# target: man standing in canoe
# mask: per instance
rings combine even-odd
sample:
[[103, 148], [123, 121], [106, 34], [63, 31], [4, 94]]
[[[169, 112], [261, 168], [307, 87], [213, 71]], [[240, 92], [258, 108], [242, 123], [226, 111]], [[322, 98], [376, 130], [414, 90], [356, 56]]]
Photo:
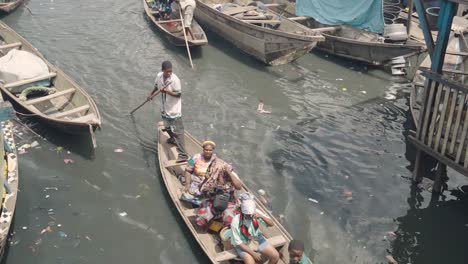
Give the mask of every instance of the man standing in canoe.
[[196, 5], [196, 1], [194, 0], [176, 0], [179, 4], [179, 6], [181, 9], [183, 17], [183, 21], [185, 29], [187, 35], [190, 35], [193, 40], [194, 38], [191, 30], [191, 26]]
[[162, 118], [164, 122], [166, 130], [170, 136], [168, 143], [176, 145], [178, 153], [178, 157], [177, 162], [182, 162], [188, 159], [185, 149], [184, 127], [182, 122], [181, 105], [182, 107], [181, 92], [181, 86], [180, 79], [172, 71], [172, 64], [169, 60], [162, 63], [162, 71], [158, 73], [155, 81], [154, 88], [148, 97], [151, 101], [151, 96], [158, 90], [160, 90], [162, 99], [161, 110]]

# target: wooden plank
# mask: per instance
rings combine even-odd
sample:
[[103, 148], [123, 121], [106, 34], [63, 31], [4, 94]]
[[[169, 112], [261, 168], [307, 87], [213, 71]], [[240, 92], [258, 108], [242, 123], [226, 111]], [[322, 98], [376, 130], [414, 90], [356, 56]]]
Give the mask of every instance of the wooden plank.
[[337, 26], [333, 27], [326, 27], [313, 29], [309, 29], [309, 31], [316, 32], [316, 33], [327, 32], [332, 32], [337, 30], [341, 28], [340, 26]]
[[[215, 260], [219, 262], [230, 260], [235, 258], [238, 257], [237, 253], [234, 248], [230, 250], [228, 250], [217, 253], [215, 257]], [[268, 238], [269, 244], [273, 246], [273, 247], [277, 247], [285, 245], [288, 241], [282, 236], [273, 236], [275, 237]]]
[[271, 3], [269, 4], [264, 4], [265, 7], [278, 7], [282, 5], [275, 3]]
[[462, 92], [462, 95], [460, 97], [460, 101], [458, 104], [457, 115], [455, 123], [454, 132], [454, 133], [452, 136], [452, 138], [449, 151], [450, 154], [453, 154], [455, 145], [456, 141], [457, 142], [460, 122], [461, 120], [463, 110], [465, 103], [466, 97], [467, 99], [467, 94], [463, 94]]
[[423, 128], [426, 110], [426, 104], [424, 104], [424, 103], [430, 95], [431, 88], [432, 84], [432, 80], [430, 79], [426, 79], [426, 83], [425, 83], [422, 91], [421, 108], [419, 112], [418, 123], [417, 127], [419, 128], [416, 132], [416, 138], [420, 139], [424, 141], [424, 136], [425, 132]]
[[437, 74], [424, 67], [420, 67], [421, 73], [424, 77], [429, 78], [436, 81], [441, 83], [446, 86], [450, 87], [450, 88], [458, 90], [468, 94], [468, 88], [463, 85], [463, 84], [456, 82], [448, 80], [447, 78], [439, 74]]
[[455, 160], [455, 162], [458, 164], [460, 162], [461, 156], [462, 151], [464, 146], [467, 133], [468, 127], [468, 115], [465, 115], [465, 118], [463, 126], [462, 133], [460, 140], [460, 142], [457, 149], [457, 154]]
[[25, 102], [27, 105], [31, 105], [46, 101], [50, 100], [57, 97], [64, 96], [68, 94], [73, 93], [75, 92], [75, 88], [71, 88], [66, 90], [65, 90], [52, 94], [34, 99], [30, 100], [28, 100]]
[[169, 20], [157, 21], [156, 23], [160, 24], [164, 24], [174, 22], [179, 22], [182, 20], [180, 19], [171, 19], [173, 20]]
[[1, 49], [14, 48], [23, 46], [22, 45], [22, 43], [20, 42], [16, 42], [14, 43], [7, 44], [5, 45], [1, 45], [0, 48]]
[[95, 114], [93, 113], [80, 117], [70, 120], [70, 121], [77, 122], [85, 122], [93, 120], [95, 118]]
[[451, 94], [452, 99], [450, 105], [449, 114], [447, 122], [447, 125], [444, 134], [444, 139], [442, 145], [442, 147], [440, 153], [444, 156], [447, 148], [448, 139], [451, 137], [452, 142], [454, 139], [456, 142], [456, 134], [455, 132], [455, 137], [451, 136], [450, 135], [451, 130], [453, 122], [453, 117], [456, 107], [457, 107], [456, 102], [458, 95], [458, 91], [456, 91]]
[[242, 19], [243, 22], [254, 24], [279, 24], [282, 22], [279, 20], [244, 20]]
[[177, 162], [179, 163], [175, 162], [178, 160], [169, 160], [165, 162], [164, 165], [165, 168], [177, 167], [178, 166], [183, 166], [187, 164], [187, 162]]
[[463, 175], [467, 176], [468, 174], [468, 170], [459, 164], [454, 162], [453, 160], [434, 151], [430, 148], [429, 148], [424, 144], [420, 141], [414, 137], [410, 135], [409, 137], [408, 135], [408, 140], [412, 143], [420, 150], [428, 154], [434, 158], [445, 164], [449, 165], [452, 168]]
[[11, 88], [21, 86], [27, 84], [52, 78], [56, 76], [57, 74], [54, 72], [50, 73], [48, 73], [48, 74], [36, 77], [30, 79], [22, 80], [10, 83], [4, 85], [4, 88], [10, 89]]
[[420, 131], [421, 133], [419, 139], [423, 142], [427, 141], [426, 140], [427, 133], [427, 129], [429, 125], [429, 118], [431, 114], [431, 105], [433, 104], [429, 104], [426, 102], [432, 102], [433, 100], [434, 95], [435, 91], [435, 86], [439, 85], [437, 83], [432, 81], [433, 80], [429, 80], [428, 84], [425, 89], [426, 90], [424, 91], [429, 90], [429, 94], [428, 98], [425, 99], [427, 100], [422, 101], [422, 108], [421, 112], [424, 112], [424, 116], [420, 116], [420, 121], [424, 122], [419, 126], [419, 130], [416, 132]]
[[311, 19], [308, 17], [303, 16], [300, 16], [296, 17], [290, 17], [287, 19], [294, 21], [301, 21]]
[[[441, 114], [436, 134], [434, 150], [435, 149], [437, 152], [439, 148], [439, 145], [442, 134], [443, 127], [444, 125], [448, 102], [451, 89], [448, 87], [442, 87], [441, 90], [445, 89], [444, 101], [443, 101]], [[443, 153], [440, 154], [444, 155]], [[446, 135], [447, 137], [449, 136], [447, 135]]]
[[242, 6], [234, 8], [221, 12], [224, 14], [232, 16], [233, 15], [237, 14], [242, 13], [253, 10], [255, 10], [258, 8], [255, 6]]
[[71, 109], [67, 111], [57, 113], [50, 115], [51, 117], [56, 118], [62, 118], [66, 116], [81, 112], [89, 109], [91, 107], [87, 104], [76, 108]]
[[[442, 93], [443, 87], [438, 87], [435, 98], [435, 102], [434, 105], [428, 105], [430, 106], [432, 111], [428, 111], [433, 113], [432, 114], [432, 120], [431, 120], [428, 132], [428, 140], [427, 144], [430, 148], [432, 145], [432, 143], [435, 131], [435, 127], [439, 111], [440, 98]], [[432, 100], [425, 103], [427, 104], [431, 104]], [[438, 84], [437, 82], [436, 85]]]

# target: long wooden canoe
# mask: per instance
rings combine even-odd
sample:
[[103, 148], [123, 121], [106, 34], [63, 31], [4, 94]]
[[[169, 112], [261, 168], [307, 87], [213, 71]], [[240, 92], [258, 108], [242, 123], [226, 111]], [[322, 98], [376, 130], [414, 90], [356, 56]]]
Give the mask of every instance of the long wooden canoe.
[[[22, 80], [9, 83], [0, 84], [1, 91], [4, 96], [13, 103], [14, 107], [20, 109], [17, 111], [36, 118], [40, 121], [59, 129], [64, 132], [70, 134], [87, 134], [91, 133], [92, 137], [95, 129], [101, 126], [101, 118], [97, 107], [95, 103], [88, 93], [63, 72], [53, 65], [48, 62], [42, 54], [27, 41], [4, 23], [0, 21], [0, 56], [4, 55], [11, 49], [20, 49], [34, 54], [43, 60], [47, 65], [49, 69], [49, 74], [26, 80]], [[56, 92], [48, 95], [25, 100], [20, 100], [19, 95], [22, 90], [29, 85], [34, 85], [34, 83], [43, 80], [51, 80], [51, 87], [55, 88]]]
[[7, 0], [4, 2], [0, 2], [0, 13], [9, 13], [16, 9], [17, 8], [22, 4], [24, 0]]
[[287, 17], [300, 23], [312, 29], [322, 30], [325, 41], [317, 43], [317, 49], [333, 55], [373, 65], [381, 65], [386, 63], [396, 57], [416, 54], [425, 50], [425, 45], [418, 41], [408, 40], [404, 42], [392, 43], [388, 43], [380, 41], [382, 37], [378, 34], [350, 26], [345, 25], [335, 26], [322, 24], [316, 21], [312, 18], [304, 17], [297, 17], [295, 14], [295, 3], [288, 2], [286, 7], [280, 7], [274, 6], [269, 8], [275, 11], [282, 12]]
[[[195, 239], [203, 250], [212, 263], [227, 263], [237, 257], [236, 253], [234, 249], [224, 250], [220, 243], [218, 234], [207, 232], [201, 232], [196, 223], [196, 215], [197, 209], [190, 204], [180, 200], [182, 194], [183, 186], [177, 177], [177, 175], [183, 174], [185, 169], [185, 163], [180, 164], [176, 164], [177, 152], [175, 146], [165, 143], [169, 137], [167, 133], [162, 131], [164, 125], [160, 123], [158, 129], [158, 157], [162, 178], [170, 197], [178, 211], [180, 215]], [[257, 198], [256, 200], [258, 209], [269, 216], [273, 220], [275, 225], [271, 227], [262, 227], [263, 234], [267, 237], [271, 244], [275, 246], [283, 256], [279, 263], [288, 263], [287, 246], [292, 237], [279, 222]], [[186, 149], [189, 155], [193, 155], [202, 151], [201, 143], [185, 131], [185, 139]], [[252, 192], [244, 184], [241, 192]]]
[[[147, 1], [143, 0], [145, 12], [148, 17], [156, 27], [165, 37], [171, 43], [176, 46], [186, 46], [182, 27], [182, 25], [178, 10], [173, 11], [169, 20], [164, 20], [160, 19], [159, 12], [154, 10], [149, 7]], [[207, 36], [202, 28], [194, 18], [191, 25], [191, 30], [193, 34], [193, 38], [189, 35], [187, 35], [187, 41], [189, 46], [192, 47], [206, 45], [208, 42]]]
[[[10, 228], [13, 221], [17, 199], [19, 178], [18, 167], [18, 157], [13, 135], [14, 135], [12, 121], [2, 121], [0, 125], [0, 151], [3, 155], [0, 161], [2, 164], [0, 165], [1, 171], [0, 182], [2, 197], [0, 217], [0, 259], [2, 258], [5, 248], [7, 245]], [[1, 95], [0, 97], [0, 101], [2, 101]]]
[[297, 59], [310, 51], [318, 42], [325, 40], [320, 34], [282, 16], [270, 10], [265, 10], [266, 14], [263, 19], [258, 17], [250, 18], [246, 16], [238, 18], [238, 14], [249, 11], [260, 10], [253, 6], [246, 6], [251, 1], [245, 0], [239, 0], [235, 2], [243, 5], [224, 11], [219, 11], [215, 8], [220, 6], [218, 5], [232, 4], [230, 0], [197, 0], [197, 7], [195, 10], [195, 16], [198, 21], [233, 44], [246, 53], [267, 64], [274, 65], [279, 65], [288, 63]]

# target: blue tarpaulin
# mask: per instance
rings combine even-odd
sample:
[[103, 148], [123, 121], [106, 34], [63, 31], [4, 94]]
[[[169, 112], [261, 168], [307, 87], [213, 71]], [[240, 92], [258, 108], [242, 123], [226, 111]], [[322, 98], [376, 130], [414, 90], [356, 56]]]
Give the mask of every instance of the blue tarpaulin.
[[378, 33], [383, 33], [384, 29], [384, 21], [382, 5], [382, 0], [296, 0], [296, 15], [301, 16], [306, 16], [311, 17], [323, 24], [334, 25], [340, 25], [345, 24]]

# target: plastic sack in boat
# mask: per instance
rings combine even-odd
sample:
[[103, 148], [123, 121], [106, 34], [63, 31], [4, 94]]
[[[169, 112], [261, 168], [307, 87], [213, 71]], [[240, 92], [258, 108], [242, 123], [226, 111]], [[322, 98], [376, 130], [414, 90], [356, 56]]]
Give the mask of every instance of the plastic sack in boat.
[[12, 49], [4, 56], [0, 58], [0, 80], [3, 80], [4, 83], [9, 83], [21, 80], [34, 78], [39, 76], [48, 74], [49, 72], [47, 65], [42, 59], [35, 55], [29, 52], [20, 50]]

